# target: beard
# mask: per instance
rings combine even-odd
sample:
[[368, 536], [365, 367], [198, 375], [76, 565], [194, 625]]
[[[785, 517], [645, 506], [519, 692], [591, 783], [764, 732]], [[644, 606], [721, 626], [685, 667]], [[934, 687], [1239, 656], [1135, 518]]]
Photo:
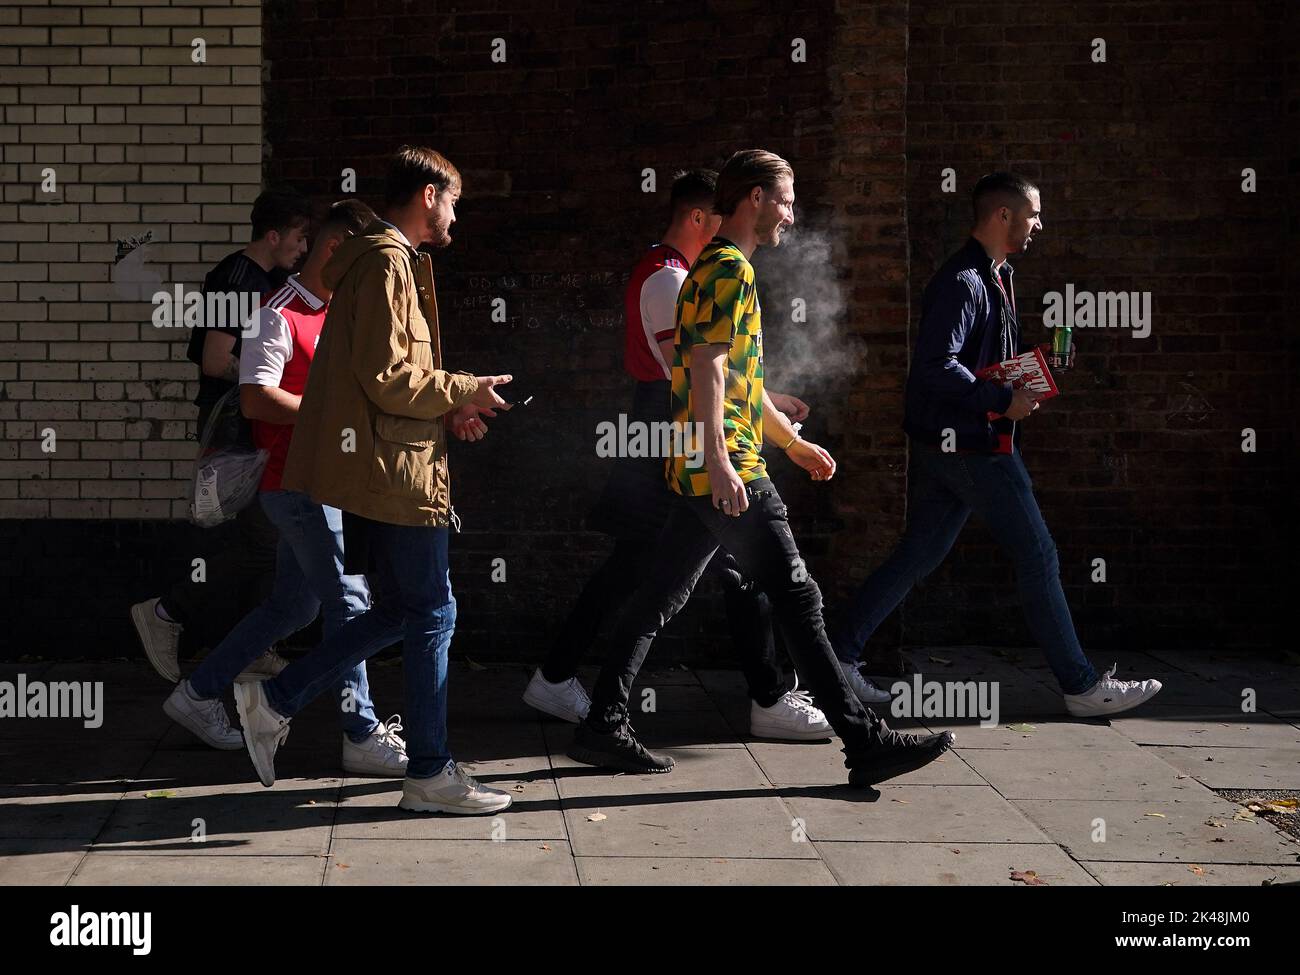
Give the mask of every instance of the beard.
[[452, 241], [449, 223], [434, 222], [429, 225], [429, 246], [440, 248], [448, 246]]
[[759, 242], [766, 246], [776, 247], [780, 245], [781, 238], [783, 231], [782, 225], [778, 223], [759, 235]]

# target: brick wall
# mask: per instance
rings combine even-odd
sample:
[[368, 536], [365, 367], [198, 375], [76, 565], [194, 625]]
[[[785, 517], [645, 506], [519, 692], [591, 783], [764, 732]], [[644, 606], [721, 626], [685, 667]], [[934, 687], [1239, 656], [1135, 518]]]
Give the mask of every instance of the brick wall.
[[[18, 3], [0, 8], [0, 93], [4, 196], [0, 211], [0, 410], [5, 435], [0, 447], [0, 517], [26, 519], [151, 519], [183, 516], [193, 445], [184, 441], [191, 423], [194, 368], [183, 357], [183, 347], [150, 324], [152, 281], [197, 285], [210, 265], [247, 238], [247, 208], [261, 181], [261, 8], [255, 3]], [[117, 263], [118, 239], [153, 235], [139, 252]], [[206, 63], [193, 61], [194, 38], [206, 41]]]
[[[1006, 164], [1042, 181], [1048, 230], [1016, 277], [1028, 334], [1038, 336], [1042, 292], [1064, 286], [1152, 290], [1157, 311], [1151, 339], [1078, 333], [1082, 357], [1062, 399], [1034, 420], [1025, 444], [1086, 642], [1093, 646], [1267, 643], [1280, 616], [1289, 498], [1294, 496], [1294, 329], [1283, 318], [1285, 280], [1295, 280], [1295, 75], [1274, 17], [1294, 35], [1295, 15], [1279, 3], [1244, 4], [1225, 31], [1222, 4], [853, 3], [572, 5], [274, 1], [258, 4], [27, 4], [0, 10], [0, 105], [4, 106], [5, 199], [0, 205], [0, 549], [0, 580], [26, 609], [4, 635], [18, 652], [133, 653], [125, 605], [161, 590], [187, 563], [199, 534], [180, 521], [192, 447], [194, 366], [148, 323], [149, 306], [123, 293], [141, 280], [190, 283], [246, 238], [247, 207], [261, 182], [291, 183], [322, 202], [338, 198], [344, 168], [357, 171], [357, 195], [374, 202], [382, 156], [403, 140], [443, 149], [467, 176], [454, 246], [436, 257], [445, 355], [452, 368], [513, 372], [535, 403], [495, 424], [485, 443], [453, 446], [454, 496], [467, 530], [453, 544], [461, 653], [534, 658], [607, 544], [581, 527], [607, 470], [594, 454], [595, 426], [626, 407], [621, 362], [621, 288], [632, 263], [663, 227], [663, 194], [641, 193], [642, 171], [719, 164], [733, 148], [765, 144], [794, 162], [805, 247], [759, 256], [770, 379], [813, 403], [807, 434], [835, 452], [842, 472], [830, 486], [800, 481], [779, 455], [770, 462], [813, 572], [832, 601], [879, 563], [901, 530], [905, 513], [900, 401], [920, 287], [966, 231], [967, 192], [978, 173]], [[877, 643], [1025, 641], [1006, 564], [982, 529], [972, 525], [952, 559], [880, 633]], [[655, 656], [730, 659], [718, 599], [706, 586]], [[149, 232], [155, 242], [116, 266], [116, 240]], [[1233, 193], [1247, 164], [1260, 173], [1255, 196]], [[1109, 585], [1086, 582], [1094, 556], [1108, 559]], [[795, 296], [816, 310], [806, 327], [790, 321]], [[1259, 452], [1240, 455], [1241, 427], [1258, 430]], [[1091, 64], [1088, 43], [1108, 39], [1108, 64]], [[940, 193], [940, 169], [957, 169], [958, 194]], [[59, 174], [59, 193], [39, 193], [46, 164]], [[189, 61], [195, 36], [207, 39], [207, 65]], [[57, 453], [40, 451], [40, 430], [57, 429]], [[492, 559], [506, 558], [507, 582], [491, 582]], [[492, 299], [506, 299], [507, 322], [491, 322]], [[491, 59], [495, 38], [505, 40], [505, 63]], [[1291, 368], [1265, 355], [1282, 347]]]
[[[1144, 340], [1113, 329], [1076, 329], [1079, 369], [1064, 380], [1065, 395], [1024, 426], [1026, 459], [1061, 553], [1062, 575], [1086, 645], [1267, 644], [1282, 636], [1278, 611], [1295, 579], [1294, 549], [1285, 543], [1295, 502], [1294, 303], [1287, 315], [1285, 262], [1290, 253], [1294, 282], [1295, 211], [1295, 102], [1282, 98], [1286, 70], [1294, 80], [1295, 5], [1276, 3], [960, 3], [911, 6], [908, 105], [908, 187], [914, 300], [943, 256], [960, 245], [969, 225], [969, 190], [980, 174], [1000, 167], [1024, 171], [1042, 185], [1045, 231], [1017, 266], [1017, 291], [1027, 337], [1044, 342], [1042, 295], [1071, 283], [1078, 289], [1152, 292], [1152, 333]], [[1022, 629], [1007, 566], [987, 533], [975, 527], [952, 562], [908, 608], [908, 633], [917, 639], [961, 639], [950, 608], [956, 603], [977, 631], [1015, 640]], [[941, 171], [956, 169], [959, 193], [941, 193]], [[1106, 559], [1107, 583], [1090, 582], [1091, 561]], [[1242, 193], [1243, 168], [1257, 171], [1257, 193]], [[1242, 430], [1258, 434], [1258, 452], [1242, 453]], [[1093, 38], [1106, 41], [1106, 63], [1091, 61]]]

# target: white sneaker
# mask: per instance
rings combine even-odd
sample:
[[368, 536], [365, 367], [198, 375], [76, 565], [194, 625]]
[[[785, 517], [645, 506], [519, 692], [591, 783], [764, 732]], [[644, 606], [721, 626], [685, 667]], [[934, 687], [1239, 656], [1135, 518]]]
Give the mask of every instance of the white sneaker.
[[1067, 711], [1073, 716], [1092, 717], [1116, 714], [1132, 709], [1150, 699], [1162, 689], [1161, 681], [1153, 679], [1138, 681], [1118, 681], [1113, 676], [1118, 666], [1114, 665], [1089, 690], [1082, 694], [1064, 696]]
[[381, 722], [362, 743], [355, 743], [344, 733], [343, 738], [342, 763], [343, 770], [351, 774], [396, 777], [405, 775], [408, 761], [405, 742], [397, 733], [402, 727], [400, 716], [395, 715], [386, 722]]
[[876, 705], [889, 703], [892, 699], [890, 692], [879, 687], [868, 678], [862, 674], [857, 663], [846, 663], [840, 660], [839, 664], [846, 680], [860, 701], [865, 705]]
[[238, 750], [244, 747], [244, 738], [239, 730], [232, 728], [223, 702], [219, 699], [202, 699], [194, 696], [188, 680], [179, 682], [163, 704], [163, 711], [173, 720], [210, 746], [222, 750]]
[[788, 692], [772, 706], [765, 708], [751, 700], [750, 733], [752, 737], [791, 741], [822, 740], [830, 738], [833, 733], [824, 713], [814, 705], [811, 698], [806, 692], [798, 691], [797, 687]]
[[288, 666], [289, 662], [273, 649], [268, 649], [265, 653], [254, 660], [234, 679], [238, 681], [245, 681], [252, 680], [257, 681], [269, 679], [275, 677]]
[[546, 680], [539, 667], [534, 673], [523, 695], [523, 701], [535, 709], [551, 716], [576, 724], [586, 719], [591, 703], [590, 698], [576, 677], [559, 683], [552, 683]]
[[275, 784], [274, 756], [277, 750], [287, 737], [290, 721], [274, 710], [266, 700], [265, 691], [261, 682], [235, 683], [233, 690], [239, 716], [244, 732], [244, 739], [250, 758], [263, 785], [269, 787]]
[[406, 778], [399, 807], [407, 811], [440, 812], [465, 815], [486, 814], [498, 812], [510, 806], [512, 798], [509, 793], [482, 785], [466, 773], [453, 761], [449, 761], [441, 773], [429, 778]]
[[171, 684], [176, 684], [180, 678], [178, 659], [179, 640], [182, 629], [180, 624], [166, 620], [158, 615], [157, 609], [160, 599], [154, 598], [131, 606], [130, 612], [132, 620], [147, 657], [156, 672]]

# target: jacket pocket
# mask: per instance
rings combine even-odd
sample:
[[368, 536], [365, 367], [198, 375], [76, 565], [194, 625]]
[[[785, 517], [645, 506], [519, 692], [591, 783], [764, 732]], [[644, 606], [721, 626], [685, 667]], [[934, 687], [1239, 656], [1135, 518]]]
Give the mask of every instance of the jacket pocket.
[[382, 494], [424, 499], [432, 498], [434, 482], [435, 447], [437, 436], [437, 424], [429, 421], [381, 413], [374, 416], [375, 449], [368, 489]]
[[426, 370], [434, 369], [433, 339], [431, 330], [426, 319], [417, 306], [412, 306], [408, 319], [408, 333], [410, 340], [408, 360], [411, 364]]

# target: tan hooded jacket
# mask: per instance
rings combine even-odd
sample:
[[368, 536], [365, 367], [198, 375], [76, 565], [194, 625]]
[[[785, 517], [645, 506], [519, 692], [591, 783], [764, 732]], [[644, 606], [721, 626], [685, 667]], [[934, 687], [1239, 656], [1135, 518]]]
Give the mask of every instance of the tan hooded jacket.
[[317, 501], [384, 523], [419, 526], [447, 526], [450, 522], [450, 487], [443, 416], [469, 401], [478, 388], [473, 374], [442, 370], [436, 301], [430, 256], [407, 246], [391, 226], [379, 220], [339, 246], [321, 273], [324, 282], [333, 292], [296, 421], [283, 478], [283, 488], [305, 492]]

